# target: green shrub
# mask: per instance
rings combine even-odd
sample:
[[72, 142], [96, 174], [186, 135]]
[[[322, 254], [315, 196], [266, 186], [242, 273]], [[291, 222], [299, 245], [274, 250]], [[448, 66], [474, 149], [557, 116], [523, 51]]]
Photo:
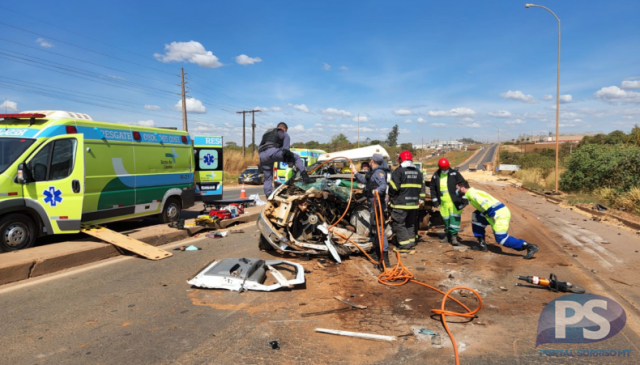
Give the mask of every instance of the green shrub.
[[619, 144], [612, 145], [606, 144], [586, 144], [574, 151], [567, 163], [567, 170], [562, 174], [560, 182], [561, 189], [567, 191], [592, 191], [604, 188], [610, 188], [620, 192], [625, 192], [630, 190], [634, 187], [640, 186], [640, 148], [631, 145]]

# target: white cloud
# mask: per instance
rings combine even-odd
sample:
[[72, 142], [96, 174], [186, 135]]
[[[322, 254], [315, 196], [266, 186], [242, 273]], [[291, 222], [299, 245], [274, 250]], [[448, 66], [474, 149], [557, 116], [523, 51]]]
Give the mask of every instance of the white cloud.
[[254, 110], [259, 110], [263, 112], [279, 112], [283, 109], [280, 107], [270, 107], [272, 108], [266, 107], [261, 107], [257, 106], [252, 109]]
[[6, 112], [4, 111], [13, 112], [17, 112], [19, 111], [18, 104], [15, 102], [7, 100], [4, 100], [0, 106], [0, 112]]
[[393, 110], [393, 114], [400, 116], [412, 115], [412, 112], [410, 110], [404, 109]]
[[553, 96], [551, 95], [547, 95], [549, 94], [545, 95], [544, 94], [543, 99], [544, 101], [548, 101], [553, 100]]
[[253, 65], [251, 64], [262, 62], [262, 58], [258, 57], [253, 58], [243, 54], [240, 55], [234, 58], [238, 64], [246, 66], [247, 65]]
[[331, 116], [323, 116], [322, 119], [326, 121], [335, 121], [336, 119], [335, 117]]
[[342, 70], [349, 70], [349, 68], [345, 66], [340, 66], [339, 68]]
[[458, 117], [473, 116], [477, 114], [474, 110], [464, 107], [456, 108], [447, 111], [427, 111], [427, 115], [435, 117]]
[[467, 124], [466, 127], [471, 128], [479, 128], [482, 126], [478, 123], [470, 123], [472, 124]]
[[137, 125], [147, 127], [154, 127], [154, 121], [152, 120], [142, 120], [144, 121], [139, 121], [138, 120]]
[[331, 66], [327, 63], [323, 63], [323, 69], [327, 71], [329, 71], [331, 68]]
[[[576, 127], [576, 124], [570, 123], [562, 124], [562, 123], [558, 125], [560, 128], [569, 127]], [[554, 127], [556, 126], [555, 122], [553, 123], [549, 123], [548, 122], [547, 127]]]
[[474, 119], [467, 117], [463, 118], [462, 117], [461, 121], [466, 123], [473, 122], [474, 120]]
[[322, 127], [325, 126], [321, 123], [316, 123], [315, 122], [314, 127]]
[[420, 118], [417, 119], [417, 123], [422, 124], [427, 123], [427, 120], [424, 119], [420, 117]]
[[293, 131], [297, 131], [300, 132], [305, 130], [304, 126], [299, 124], [300, 125], [297, 125], [290, 129]]
[[48, 42], [44, 39], [42, 38], [38, 38], [35, 42], [41, 44], [39, 45], [46, 48], [50, 48], [55, 46], [54, 45]]
[[406, 124], [412, 123], [412, 120], [410, 119], [405, 119], [404, 123], [408, 123]]
[[623, 89], [640, 89], [640, 80], [626, 80], [622, 82], [621, 87]]
[[531, 95], [526, 95], [522, 92], [518, 90], [514, 91], [510, 90], [508, 92], [499, 94], [502, 97], [506, 99], [514, 100], [519, 101], [526, 103], [535, 103], [537, 102], [535, 98]]
[[[320, 111], [321, 114], [326, 115], [330, 115], [344, 117], [351, 117], [352, 115], [351, 113], [345, 110], [340, 110], [333, 108], [328, 108]], [[362, 121], [362, 116], [361, 119]]]
[[[206, 108], [202, 103], [200, 100], [193, 98], [187, 98], [186, 101], [186, 106], [187, 112], [189, 112], [199, 114], [203, 114], [207, 112]], [[179, 100], [177, 104], [175, 105], [175, 109], [182, 110], [182, 100]]]
[[[361, 115], [359, 121], [362, 122], [367, 122], [371, 121], [371, 118], [367, 116]], [[352, 120], [356, 122], [358, 121], [358, 116], [357, 116], [352, 119]]]
[[512, 116], [512, 113], [508, 111], [504, 110], [498, 110], [496, 111], [492, 111], [488, 113], [488, 115], [493, 117], [500, 118], [508, 118]]
[[597, 98], [610, 103], [615, 103], [619, 102], [626, 103], [640, 103], [640, 93], [632, 91], [627, 91], [620, 88], [616, 86], [610, 86], [608, 87], [604, 87], [602, 88], [594, 94]]
[[568, 103], [572, 102], [572, 95], [568, 94], [564, 95], [560, 95], [560, 103]]
[[189, 62], [207, 68], [215, 68], [223, 66], [219, 61], [218, 57], [214, 56], [211, 51], [207, 51], [201, 43], [194, 41], [190, 41], [188, 42], [174, 42], [165, 45], [166, 54], [162, 55], [157, 53], [153, 55], [157, 60], [164, 63], [177, 62]]
[[505, 124], [515, 125], [516, 124], [525, 124], [526, 122], [520, 119], [516, 119], [514, 120], [510, 120], [505, 122]]
[[574, 119], [573, 122], [579, 122], [577, 123], [582, 122], [584, 121], [578, 118], [576, 119]]
[[443, 123], [432, 123], [431, 126], [436, 127], [444, 127], [447, 125]]
[[307, 113], [311, 112], [310, 111], [306, 105], [304, 104], [295, 105], [291, 103], [288, 103], [287, 106], [291, 107], [297, 110]]
[[161, 110], [161, 107], [160, 106], [152, 105], [145, 105], [144, 107], [145, 109], [154, 111]]

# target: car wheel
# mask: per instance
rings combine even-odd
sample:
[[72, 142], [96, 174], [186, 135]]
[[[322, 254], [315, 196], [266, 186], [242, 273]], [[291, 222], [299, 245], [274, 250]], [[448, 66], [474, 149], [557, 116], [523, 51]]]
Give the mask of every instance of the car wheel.
[[274, 249], [265, 237], [261, 234], [259, 240], [259, 249], [267, 252], [274, 251]]
[[162, 212], [159, 217], [162, 223], [169, 223], [174, 222], [179, 220], [181, 216], [181, 203], [179, 199], [175, 197], [171, 197], [164, 203], [164, 208]]
[[25, 215], [21, 214], [9, 214], [0, 219], [0, 252], [14, 251], [31, 247], [34, 245], [36, 238], [36, 226], [32, 219]]

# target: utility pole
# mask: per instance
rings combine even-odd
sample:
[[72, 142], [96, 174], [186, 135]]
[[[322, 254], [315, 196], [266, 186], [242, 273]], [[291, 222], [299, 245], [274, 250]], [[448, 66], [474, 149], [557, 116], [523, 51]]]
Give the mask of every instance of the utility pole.
[[242, 114], [243, 116], [243, 137], [242, 144], [243, 158], [246, 154], [245, 145], [245, 117], [246, 113], [251, 113], [252, 115], [252, 136], [253, 152], [255, 152], [255, 126], [256, 128], [255, 121], [255, 112], [262, 112], [259, 110], [252, 110], [250, 111], [238, 111], [237, 114]]
[[185, 84], [184, 76], [186, 75], [183, 68], [181, 68], [181, 82], [182, 92], [181, 94], [182, 98], [182, 102], [183, 124], [183, 129], [184, 131], [188, 131], [187, 120], [186, 97]]

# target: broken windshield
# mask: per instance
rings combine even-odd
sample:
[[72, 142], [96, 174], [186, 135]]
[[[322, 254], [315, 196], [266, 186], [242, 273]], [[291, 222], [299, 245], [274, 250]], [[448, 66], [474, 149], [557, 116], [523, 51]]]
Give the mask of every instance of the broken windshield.
[[0, 173], [2, 173], [10, 166], [14, 163], [16, 159], [20, 157], [24, 152], [27, 149], [33, 144], [34, 140], [32, 139], [8, 138], [0, 138]]
[[[330, 192], [341, 200], [345, 202], [349, 200], [351, 195], [351, 191], [349, 187], [341, 186], [344, 185], [341, 180], [333, 180], [322, 178], [324, 179], [319, 179], [314, 182], [315, 183], [305, 184], [302, 182], [296, 182], [295, 185], [300, 188], [306, 191], [312, 188], [323, 191]], [[346, 183], [350, 183], [348, 180]]]

